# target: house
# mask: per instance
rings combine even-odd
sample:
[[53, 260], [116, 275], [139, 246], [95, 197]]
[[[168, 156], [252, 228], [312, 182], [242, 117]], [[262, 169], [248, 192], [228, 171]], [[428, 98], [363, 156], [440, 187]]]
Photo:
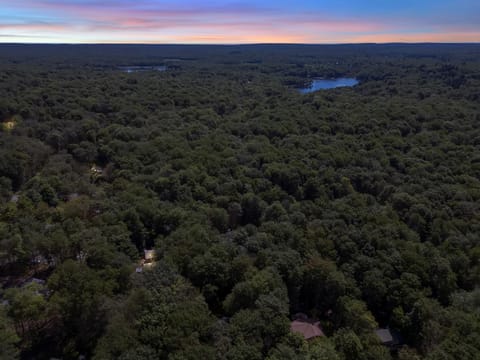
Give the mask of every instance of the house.
[[30, 262], [34, 265], [39, 265], [43, 264], [44, 265], [48, 265], [48, 261], [45, 257], [41, 255], [37, 255], [32, 258]]
[[144, 250], [144, 253], [143, 266], [148, 267], [152, 266], [154, 264], [156, 256], [155, 250]]
[[3, 127], [4, 131], [11, 131], [15, 128], [16, 124], [16, 121], [12, 118], [13, 119], [8, 119], [8, 120], [3, 122]]
[[106, 179], [106, 172], [105, 168], [98, 166], [100, 165], [93, 164], [90, 168], [90, 181], [94, 183], [98, 181], [102, 181]]
[[380, 328], [376, 330], [375, 329], [375, 334], [382, 344], [390, 348], [395, 348], [402, 344], [402, 342], [403, 342], [399, 333], [395, 331], [388, 328]]
[[43, 286], [46, 282], [45, 280], [33, 277], [27, 280], [23, 283], [23, 286], [27, 286], [31, 284], [35, 284]]
[[313, 319], [309, 319], [306, 315], [302, 314], [297, 314], [294, 321], [291, 322], [290, 328], [292, 332], [299, 333], [306, 339], [304, 340], [309, 340], [317, 337], [321, 337], [325, 336], [322, 330], [319, 322]]
[[33, 277], [23, 282], [22, 287], [22, 288], [26, 288], [32, 286], [34, 287], [34, 293], [39, 296], [43, 296], [45, 297], [50, 296], [51, 292], [46, 286], [46, 282], [45, 280]]
[[92, 175], [102, 175], [103, 173], [103, 168], [101, 168], [101, 167], [94, 164], [94, 166], [93, 164], [90, 170]]
[[144, 250], [144, 257], [145, 263], [153, 262], [155, 259], [155, 250]]

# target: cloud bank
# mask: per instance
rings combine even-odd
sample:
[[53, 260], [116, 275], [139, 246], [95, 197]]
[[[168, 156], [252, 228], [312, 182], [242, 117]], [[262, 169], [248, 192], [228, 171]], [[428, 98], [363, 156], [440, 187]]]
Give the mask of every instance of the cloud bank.
[[370, 0], [306, 1], [296, 4], [290, 1], [237, 2], [225, 1], [174, 1], [140, 0], [134, 1], [114, 0], [26, 0], [8, 1], [0, 0], [0, 42], [116, 43], [336, 43], [369, 42], [480, 42], [480, 2], [465, 0], [435, 2], [427, 0], [420, 3], [406, 0], [389, 5], [386, 1]]

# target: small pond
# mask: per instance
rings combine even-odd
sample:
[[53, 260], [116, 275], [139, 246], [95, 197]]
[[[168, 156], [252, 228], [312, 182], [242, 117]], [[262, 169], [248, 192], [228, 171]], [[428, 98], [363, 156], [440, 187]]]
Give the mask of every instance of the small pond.
[[299, 88], [298, 91], [303, 94], [314, 92], [319, 90], [330, 89], [340, 87], [352, 87], [360, 83], [356, 78], [338, 78], [336, 79], [313, 79], [309, 87], [303, 88]]
[[167, 66], [161, 65], [155, 65], [153, 66], [120, 66], [119, 69], [120, 71], [128, 73], [138, 72], [147, 71], [165, 71], [167, 70]]

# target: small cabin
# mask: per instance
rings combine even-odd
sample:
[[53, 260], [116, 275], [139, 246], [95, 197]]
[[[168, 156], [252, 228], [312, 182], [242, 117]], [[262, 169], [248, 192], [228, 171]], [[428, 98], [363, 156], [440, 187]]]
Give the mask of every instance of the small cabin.
[[313, 339], [317, 337], [321, 337], [325, 336], [320, 326], [320, 322], [314, 319], [309, 319], [306, 315], [302, 314], [297, 314], [292, 322], [291, 321], [290, 330], [293, 332], [301, 334], [305, 340], [309, 340]]

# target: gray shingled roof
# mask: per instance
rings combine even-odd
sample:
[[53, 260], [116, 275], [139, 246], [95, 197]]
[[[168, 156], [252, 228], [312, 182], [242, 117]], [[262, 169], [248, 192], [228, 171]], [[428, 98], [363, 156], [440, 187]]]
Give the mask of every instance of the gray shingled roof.
[[383, 329], [377, 329], [375, 332], [378, 337], [382, 343], [386, 343], [394, 341], [391, 331], [387, 328]]

